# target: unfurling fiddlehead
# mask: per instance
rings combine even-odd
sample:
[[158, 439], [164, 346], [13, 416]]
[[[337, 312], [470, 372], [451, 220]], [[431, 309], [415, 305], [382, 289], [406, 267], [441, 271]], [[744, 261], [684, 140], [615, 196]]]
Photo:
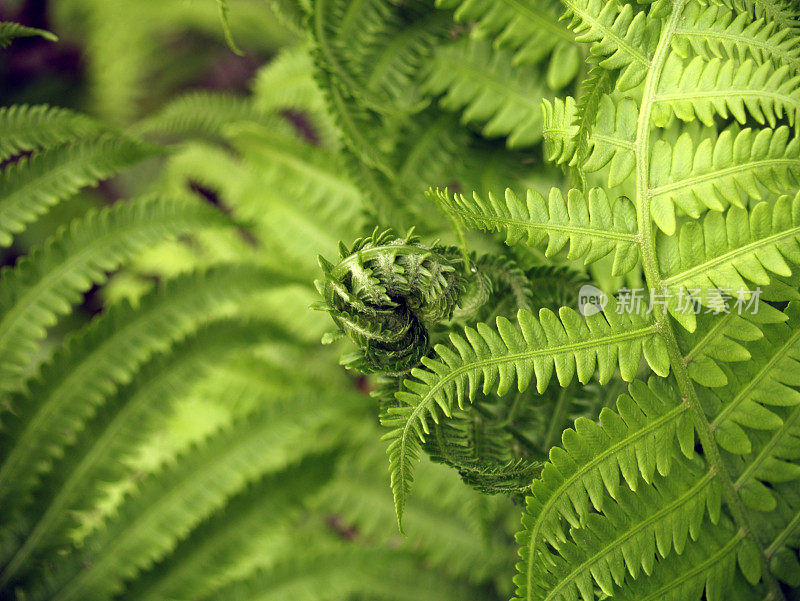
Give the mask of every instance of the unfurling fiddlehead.
[[326, 278], [316, 284], [324, 299], [323, 309], [329, 312], [342, 333], [349, 335], [360, 350], [342, 361], [348, 367], [362, 372], [399, 376], [417, 366], [430, 349], [428, 328], [439, 322], [450, 319], [465, 290], [464, 260], [457, 248], [452, 247], [426, 246], [411, 231], [404, 237], [396, 237], [389, 231], [380, 233], [376, 230], [371, 237], [356, 240], [352, 247], [340, 245], [340, 261], [335, 265], [320, 257], [320, 263]]

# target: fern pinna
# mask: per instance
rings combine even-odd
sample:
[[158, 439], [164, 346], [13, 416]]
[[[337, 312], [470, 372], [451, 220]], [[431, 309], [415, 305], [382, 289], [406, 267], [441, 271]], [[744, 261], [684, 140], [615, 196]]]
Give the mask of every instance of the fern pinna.
[[[442, 95], [441, 107], [458, 112], [487, 137], [504, 136], [510, 148], [538, 142], [528, 127], [540, 122], [545, 157], [565, 170], [544, 194], [541, 180], [524, 194], [516, 181], [504, 193], [458, 169], [478, 147], [466, 144], [446, 184], [426, 194], [453, 228], [461, 251], [423, 242], [379, 234], [342, 249], [338, 262], [321, 261], [326, 278], [317, 284], [336, 323], [360, 348], [346, 366], [383, 375], [373, 393], [380, 401], [396, 510], [400, 527], [422, 450], [457, 469], [466, 482], [484, 491], [525, 494], [515, 599], [790, 599], [800, 582], [799, 449], [796, 428], [799, 308], [796, 267], [800, 262], [798, 128], [799, 11], [793, 2], [666, 0], [647, 2], [563, 0], [561, 8], [545, 3], [439, 2], [469, 27], [428, 50], [433, 64], [423, 89]], [[415, 113], [390, 95], [380, 103], [356, 64], [336, 55], [335, 30], [313, 29], [321, 81], [338, 122], [365, 117], [357, 135], [362, 141], [399, 110]], [[571, 268], [608, 287], [601, 306], [578, 305], [578, 288], [553, 309], [549, 289], [539, 285], [531, 261]], [[509, 249], [501, 252], [525, 303], [508, 302], [509, 292], [467, 247], [481, 238], [466, 231], [500, 233]], [[571, 400], [589, 396], [588, 411], [562, 418], [555, 438], [536, 417], [543, 406], [560, 406], [564, 394]], [[567, 52], [579, 53], [579, 84], [565, 77], [555, 85], [545, 76], [546, 57], [569, 64]], [[540, 48], [529, 43], [525, 30], [558, 29]], [[356, 155], [366, 150], [343, 124], [343, 139]], [[542, 101], [542, 118], [527, 113], [533, 95]], [[473, 66], [480, 61], [488, 76], [479, 78]]]

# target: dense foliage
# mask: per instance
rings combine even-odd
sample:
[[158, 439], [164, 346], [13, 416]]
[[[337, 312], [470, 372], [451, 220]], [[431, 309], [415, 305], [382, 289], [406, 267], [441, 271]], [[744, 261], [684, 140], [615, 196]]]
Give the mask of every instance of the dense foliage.
[[[188, 3], [66, 0], [53, 10], [53, 31], [86, 41], [88, 97], [62, 109], [5, 94], [0, 118], [0, 410], [0, 598], [9, 600], [202, 599], [262, 600], [621, 599], [796, 599], [800, 588], [800, 282], [800, 9], [790, 0], [286, 0]], [[275, 56], [256, 71], [246, 94], [197, 90], [176, 94], [224, 42], [236, 53]], [[0, 47], [30, 36], [60, 44], [43, 28], [0, 22]], [[169, 40], [189, 30], [197, 38], [184, 47]], [[171, 71], [158, 59], [170, 51], [180, 55]]]

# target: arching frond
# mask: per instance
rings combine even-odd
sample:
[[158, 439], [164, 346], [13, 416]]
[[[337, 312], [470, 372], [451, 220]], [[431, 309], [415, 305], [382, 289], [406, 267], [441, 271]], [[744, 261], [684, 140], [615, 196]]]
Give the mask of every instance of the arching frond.
[[570, 308], [564, 307], [557, 314], [542, 308], [537, 318], [525, 311], [519, 311], [518, 326], [503, 318], [497, 318], [497, 331], [485, 324], [478, 324], [477, 329], [467, 328], [464, 337], [454, 334], [449, 337], [453, 346], [436, 345], [437, 359], [423, 359], [424, 369], [411, 370], [412, 379], [405, 380], [405, 389], [396, 395], [400, 406], [389, 408], [384, 423], [392, 430], [383, 437], [388, 440], [393, 491], [399, 519], [411, 489], [413, 463], [418, 459], [420, 446], [430, 432], [429, 422], [451, 416], [455, 407], [463, 408], [481, 389], [485, 394], [494, 391], [503, 396], [515, 385], [523, 392], [534, 378], [538, 391], [543, 392], [555, 372], [561, 385], [566, 386], [576, 376], [584, 384], [598, 371], [600, 383], [607, 382], [618, 368], [625, 380], [633, 379], [643, 354], [654, 372], [664, 375], [669, 371], [666, 347], [650, 322], [643, 315], [618, 313], [616, 302], [610, 297], [604, 311], [584, 318]]
[[531, 77], [529, 71], [513, 67], [510, 54], [493, 50], [488, 43], [470, 39], [462, 39], [452, 44], [441, 47], [435, 53], [426, 87], [434, 94], [444, 94], [439, 103], [445, 110], [462, 111], [462, 120], [466, 123], [481, 123], [483, 135], [488, 137], [507, 136], [507, 143], [510, 148], [525, 148], [541, 140], [542, 130], [540, 99], [549, 93], [538, 78]]
[[66, 109], [42, 105], [12, 105], [12, 106], [0, 108], [0, 130], [3, 134], [0, 138], [0, 162], [23, 152], [46, 150], [65, 143], [96, 136], [106, 129], [102, 124], [90, 118]]
[[4, 515], [13, 515], [12, 509], [16, 503], [27, 502], [30, 492], [52, 461], [74, 437], [94, 411], [154, 353], [166, 349], [213, 317], [228, 314], [235, 310], [237, 303], [268, 288], [298, 281], [264, 268], [222, 266], [209, 271], [190, 274], [176, 279], [145, 297], [136, 306], [126, 303], [117, 305], [68, 341], [42, 368], [37, 378], [29, 383], [29, 392], [15, 395], [12, 404], [16, 413], [4, 415], [4, 429], [2, 433], [3, 459], [0, 469], [0, 501]]
[[227, 498], [238, 493], [265, 474], [283, 469], [307, 453], [311, 448], [322, 449], [336, 441], [340, 431], [332, 422], [348, 410], [363, 404], [363, 397], [342, 396], [333, 402], [328, 398], [293, 398], [265, 403], [265, 408], [234, 423], [202, 443], [182, 460], [152, 475], [121, 506], [116, 517], [86, 540], [81, 548], [60, 562], [53, 573], [44, 573], [32, 581], [26, 593], [30, 599], [46, 599], [65, 601], [72, 599], [103, 599], [122, 590], [122, 580], [136, 576], [142, 569], [163, 557], [194, 527], [222, 505]]
[[[277, 530], [294, 530], [288, 522], [307, 500], [331, 479], [333, 457], [317, 453], [284, 471], [269, 474], [228, 501], [223, 511], [214, 514], [193, 530], [190, 536], [180, 542], [170, 555], [152, 567], [127, 588], [124, 596], [132, 601], [157, 601], [167, 598], [184, 599], [206, 597], [218, 588], [217, 581], [238, 559], [247, 543], [264, 531], [273, 536]], [[296, 530], [291, 537], [298, 536]]]
[[0, 390], [8, 392], [18, 387], [20, 376], [36, 350], [38, 341], [44, 338], [47, 327], [52, 326], [60, 315], [66, 314], [84, 291], [106, 279], [107, 273], [147, 246], [195, 228], [224, 226], [230, 223], [225, 216], [208, 206], [186, 201], [177, 201], [155, 197], [147, 197], [139, 200], [119, 204], [109, 209], [93, 212], [62, 230], [43, 246], [11, 268], [3, 269], [0, 284], [0, 352], [4, 358], [0, 371]]
[[0, 247], [10, 246], [16, 234], [58, 202], [70, 197], [83, 187], [92, 186], [118, 172], [146, 158], [164, 153], [160, 148], [140, 143], [126, 137], [115, 135], [107, 135], [99, 138], [53, 148], [31, 158], [23, 158], [7, 168], [0, 178]]
[[21, 541], [20, 546], [0, 574], [0, 587], [14, 579], [32, 560], [45, 551], [68, 543], [67, 530], [72, 512], [91, 509], [97, 501], [96, 482], [119, 480], [127, 470], [123, 461], [126, 453], [130, 453], [149, 430], [155, 415], [167, 413], [171, 406], [164, 398], [180, 399], [181, 391], [189, 389], [213, 362], [222, 362], [234, 352], [253, 346], [288, 339], [287, 334], [271, 323], [241, 322], [225, 320], [207, 327], [153, 360], [125, 386], [103, 405], [53, 467], [49, 477], [33, 492], [34, 502], [32, 507], [24, 508], [23, 526], [14, 528]]

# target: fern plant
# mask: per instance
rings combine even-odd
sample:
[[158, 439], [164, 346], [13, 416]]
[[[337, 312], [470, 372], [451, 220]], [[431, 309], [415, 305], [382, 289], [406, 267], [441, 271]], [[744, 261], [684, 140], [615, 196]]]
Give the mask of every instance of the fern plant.
[[[794, 599], [800, 586], [800, 416], [798, 387], [800, 164], [797, 156], [800, 8], [785, 0], [411, 0], [272, 0], [272, 13], [248, 0], [175, 6], [68, 0], [52, 14], [66, 36], [86, 35], [92, 117], [47, 105], [16, 105], [0, 109], [0, 243], [6, 249], [0, 282], [0, 597], [11, 599], [210, 599], [405, 600]], [[161, 103], [171, 82], [188, 80], [184, 69], [165, 76], [156, 57], [180, 30], [200, 31], [247, 53], [283, 49], [253, 76], [249, 95], [196, 89]], [[62, 225], [58, 205], [99, 205], [90, 188], [124, 170], [112, 206], [95, 206]], [[16, 37], [51, 33], [4, 23], [1, 46]], [[61, 226], [39, 240], [36, 229], [50, 219]]]
[[[459, 112], [481, 137], [505, 137], [509, 148], [534, 145], [543, 137], [542, 155], [565, 171], [520, 193], [518, 182], [507, 179], [505, 192], [473, 183], [458, 167], [470, 164], [471, 145], [462, 146], [445, 185], [431, 181], [427, 199], [447, 220], [461, 249], [381, 234], [342, 248], [337, 261], [321, 260], [323, 306], [359, 349], [344, 366], [384, 376], [374, 394], [380, 400], [397, 518], [401, 525], [414, 480], [414, 466], [423, 453], [456, 468], [467, 483], [484, 491], [525, 495], [514, 598], [532, 600], [616, 598], [659, 599], [790, 598], [798, 582], [797, 443], [794, 433], [796, 349], [798, 234], [797, 91], [798, 10], [793, 3], [679, 0], [636, 3], [562, 0], [560, 9], [547, 3], [440, 2], [456, 20], [470, 25], [433, 49], [427, 92], [442, 95], [439, 108]], [[332, 111], [373, 116], [358, 129], [360, 139], [398, 120], [396, 107], [375, 103], [362, 84], [378, 61], [361, 68], [333, 54], [332, 28], [315, 42]], [[578, 290], [553, 308], [550, 292], [527, 265], [569, 265], [594, 284], [599, 304], [577, 303]], [[556, 410], [558, 435], [541, 444], [542, 424], [532, 417], [540, 406], [558, 407], [587, 393], [593, 397], [584, 416]], [[469, 248], [481, 248], [516, 272], [515, 286], [528, 287], [525, 303], [507, 303], [509, 291]], [[557, 82], [539, 67], [549, 60], [567, 71]], [[575, 48], [581, 68], [572, 71], [566, 55]], [[343, 127], [343, 140], [359, 153], [359, 142]], [[488, 238], [465, 238], [465, 230], [489, 233]], [[429, 218], [417, 224], [443, 236]], [[529, 108], [535, 99], [543, 105], [541, 118]], [[492, 245], [498, 232], [508, 251]], [[314, 4], [309, 23], [323, 15]], [[414, 123], [416, 106], [403, 113]]]

